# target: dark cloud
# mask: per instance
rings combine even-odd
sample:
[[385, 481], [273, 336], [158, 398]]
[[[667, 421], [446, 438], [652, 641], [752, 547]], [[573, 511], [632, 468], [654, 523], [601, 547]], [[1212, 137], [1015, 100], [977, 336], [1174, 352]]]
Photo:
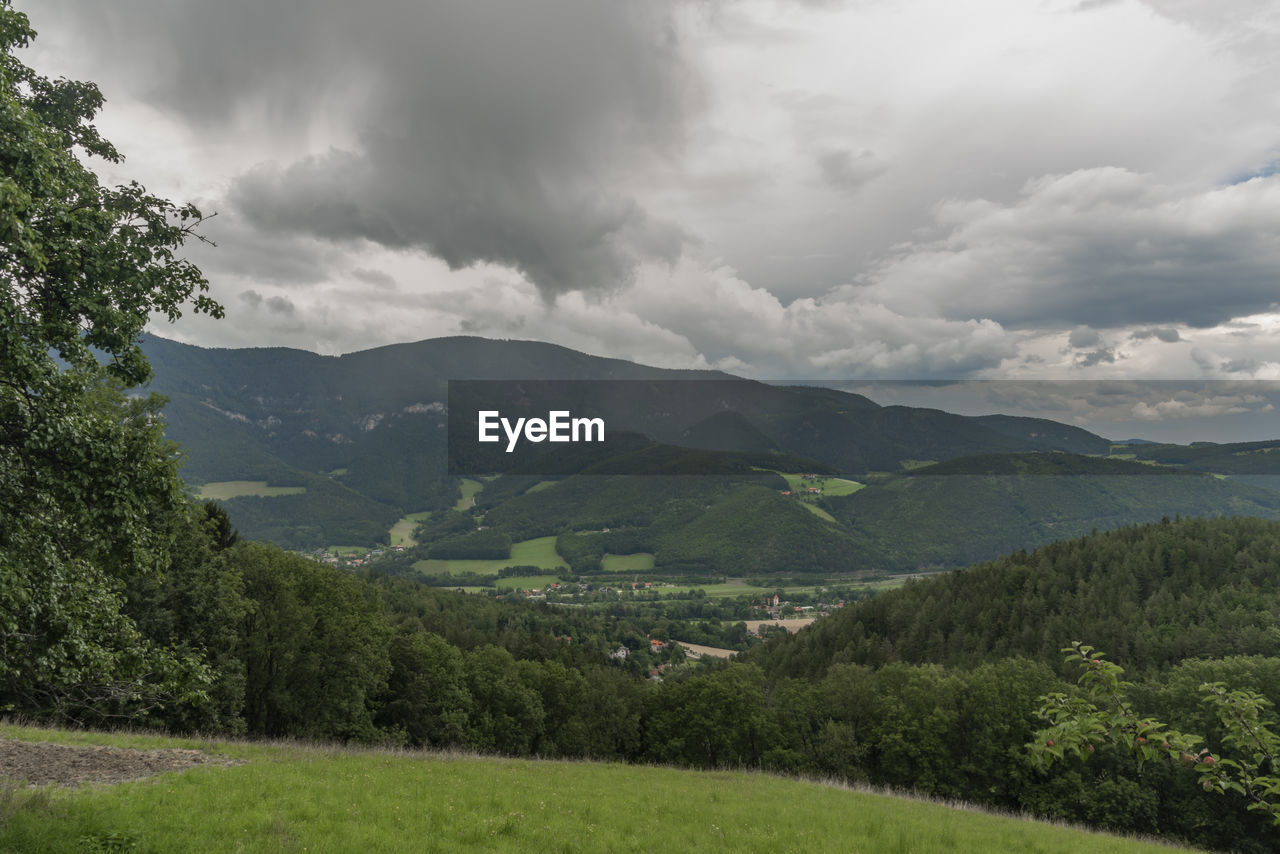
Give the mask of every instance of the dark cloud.
[[1075, 361], [1076, 367], [1086, 368], [1095, 366], [1104, 363], [1115, 363], [1117, 359], [1117, 355], [1114, 348], [1106, 347], [1101, 347], [1094, 350], [1078, 355]]
[[396, 287], [396, 282], [393, 276], [378, 270], [357, 267], [352, 269], [350, 273], [355, 279], [375, 286], [381, 288], [391, 289]]
[[1073, 348], [1084, 348], [1094, 346], [1098, 344], [1100, 340], [1100, 336], [1097, 331], [1086, 327], [1078, 327], [1071, 332], [1068, 341], [1069, 345]]
[[1253, 359], [1235, 359], [1223, 361], [1220, 365], [1220, 369], [1226, 373], [1251, 373], [1257, 370], [1261, 367], [1261, 363], [1257, 360]]
[[1257, 178], [1243, 184], [1197, 188], [1163, 183], [1149, 176], [1110, 166], [1029, 180], [1014, 203], [999, 203], [984, 199], [943, 202], [936, 217], [949, 231], [940, 241], [906, 244], [862, 280], [878, 298], [913, 311], [937, 311], [950, 318], [988, 317], [1011, 329], [1043, 327], [1051, 323], [1099, 328], [1178, 324], [1201, 329], [1264, 310], [1275, 303], [1276, 270], [1280, 268], [1280, 178]]
[[291, 315], [295, 313], [295, 305], [286, 297], [274, 296], [266, 299], [265, 304], [269, 312], [286, 315]]
[[1175, 343], [1183, 340], [1180, 335], [1177, 329], [1169, 327], [1151, 328], [1134, 331], [1130, 336], [1131, 340], [1138, 341], [1154, 338], [1165, 343]]
[[395, 249], [427, 251], [457, 268], [488, 261], [520, 269], [546, 293], [612, 287], [630, 281], [635, 263], [646, 258], [673, 259], [682, 249], [681, 231], [650, 216], [634, 199], [630, 189], [644, 184], [646, 171], [679, 148], [684, 121], [697, 89], [672, 22], [672, 1], [486, 0], [352, 4], [335, 0], [227, 0], [223, 2], [130, 0], [89, 6], [65, 0], [52, 2], [75, 9], [80, 24], [98, 29], [105, 56], [145, 73], [151, 100], [213, 134], [254, 120], [263, 134], [287, 134], [323, 123], [343, 129], [351, 144], [284, 165], [262, 164], [234, 180], [227, 201], [240, 216], [265, 235], [312, 236], [335, 242], [368, 241]]

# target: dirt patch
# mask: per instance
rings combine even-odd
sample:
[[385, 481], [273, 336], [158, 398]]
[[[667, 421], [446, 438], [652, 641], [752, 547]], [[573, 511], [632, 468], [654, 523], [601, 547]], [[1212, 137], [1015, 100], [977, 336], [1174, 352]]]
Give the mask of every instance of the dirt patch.
[[84, 783], [116, 783], [142, 779], [169, 771], [179, 771], [202, 765], [236, 765], [242, 762], [211, 755], [195, 749], [160, 749], [144, 750], [103, 746], [74, 746], [40, 742], [29, 742], [0, 738], [0, 780], [36, 785], [54, 784], [72, 786]]

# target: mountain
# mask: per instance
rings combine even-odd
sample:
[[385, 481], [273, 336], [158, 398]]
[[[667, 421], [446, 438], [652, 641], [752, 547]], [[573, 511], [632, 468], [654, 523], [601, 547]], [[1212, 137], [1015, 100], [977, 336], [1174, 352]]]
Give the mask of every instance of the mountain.
[[[1146, 478], [1110, 478], [1121, 471], [1158, 477], [1153, 465], [1095, 458], [1110, 451], [1109, 441], [1079, 428], [1041, 419], [994, 415], [967, 417], [932, 409], [880, 405], [863, 396], [819, 387], [771, 385], [712, 371], [668, 370], [597, 357], [546, 343], [455, 337], [395, 345], [335, 357], [282, 348], [209, 350], [151, 336], [143, 346], [155, 372], [150, 389], [168, 396], [167, 432], [186, 452], [185, 479], [220, 496], [243, 534], [295, 548], [384, 543], [390, 526], [406, 514], [429, 511], [439, 518], [459, 503], [461, 477], [506, 470], [507, 477], [485, 480], [475, 516], [514, 540], [630, 525], [636, 550], [654, 553], [657, 567], [685, 573], [811, 573], [952, 566], [1092, 530], [1174, 514], [1275, 513], [1276, 492], [1207, 477], [1158, 478], [1154, 488], [1140, 485]], [[501, 443], [479, 446], [474, 413], [489, 406], [533, 416], [557, 407], [601, 417], [610, 427], [603, 445], [526, 444], [520, 453], [507, 454]], [[843, 474], [870, 485], [853, 495], [799, 498], [772, 472]], [[1261, 458], [1260, 448], [1191, 448], [1192, 456], [1239, 462], [1238, 450]], [[590, 570], [595, 550], [578, 548], [571, 563]], [[621, 475], [662, 476], [646, 488]], [[1177, 447], [1149, 446], [1142, 453], [1179, 454]]]
[[853, 495], [827, 499], [823, 505], [852, 531], [862, 536], [887, 569], [906, 570], [956, 568], [1011, 552], [1125, 525], [1159, 521], [1162, 517], [1223, 515], [1280, 518], [1280, 493], [1190, 470], [1061, 453], [976, 456], [949, 461], [873, 482]]
[[1136, 459], [1183, 466], [1196, 470], [1235, 475], [1280, 475], [1280, 440], [1264, 441], [1219, 444], [1210, 442], [1197, 442], [1187, 446], [1149, 443], [1129, 446], [1123, 449]]
[[[776, 450], [812, 459], [848, 473], [898, 470], [903, 459], [943, 460], [972, 454], [1044, 450], [1105, 453], [1110, 443], [1085, 431], [1041, 420], [991, 416], [971, 418], [933, 410], [878, 405], [859, 395], [820, 388], [774, 386], [710, 371], [667, 370], [591, 356], [551, 344], [458, 337], [389, 346], [335, 357], [282, 348], [206, 349], [151, 336], [143, 345], [155, 373], [150, 389], [169, 397], [170, 436], [187, 446], [186, 476], [194, 483], [280, 474], [279, 467], [321, 473], [347, 467], [344, 483], [384, 502], [413, 505], [431, 501], [429, 493], [405, 496], [400, 489], [381, 489], [365, 471], [379, 467], [372, 458], [402, 459], [406, 453], [441, 453], [449, 380], [597, 381], [567, 387], [607, 418], [611, 428], [637, 431], [663, 443], [718, 450]], [[623, 387], [625, 395], [605, 393]]]

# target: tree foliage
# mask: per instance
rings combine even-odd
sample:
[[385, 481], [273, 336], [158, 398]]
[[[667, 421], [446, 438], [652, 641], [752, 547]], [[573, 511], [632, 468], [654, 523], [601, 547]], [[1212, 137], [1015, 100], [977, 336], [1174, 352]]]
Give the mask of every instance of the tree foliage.
[[1039, 715], [1049, 726], [1037, 732], [1027, 747], [1035, 763], [1044, 769], [1072, 754], [1083, 760], [1104, 745], [1112, 745], [1130, 753], [1139, 765], [1163, 757], [1195, 768], [1206, 791], [1237, 794], [1249, 800], [1248, 808], [1269, 815], [1275, 824], [1280, 825], [1280, 779], [1275, 764], [1280, 752], [1280, 737], [1273, 732], [1267, 709], [1272, 703], [1254, 691], [1230, 689], [1224, 682], [1202, 684], [1203, 702], [1212, 707], [1225, 731], [1222, 748], [1232, 750], [1232, 756], [1211, 752], [1202, 736], [1179, 731], [1153, 718], [1138, 715], [1127, 696], [1133, 685], [1122, 680], [1123, 669], [1105, 659], [1105, 654], [1078, 641], [1063, 649], [1068, 661], [1081, 666], [1081, 694], [1052, 693], [1043, 697]]
[[146, 642], [120, 608], [122, 583], [129, 577], [163, 568], [171, 545], [168, 519], [183, 510], [174, 449], [163, 440], [156, 400], [125, 398], [122, 388], [145, 381], [150, 372], [137, 341], [152, 313], [174, 319], [189, 302], [196, 311], [221, 315], [199, 270], [177, 253], [201, 221], [200, 211], [150, 195], [137, 183], [108, 189], [80, 159], [83, 154], [117, 164], [122, 158], [91, 122], [104, 100], [94, 84], [44, 78], [20, 62], [14, 52], [35, 37], [27, 17], [0, 1], [0, 707], [68, 717], [124, 713], [200, 693], [204, 672], [194, 661], [167, 653]]

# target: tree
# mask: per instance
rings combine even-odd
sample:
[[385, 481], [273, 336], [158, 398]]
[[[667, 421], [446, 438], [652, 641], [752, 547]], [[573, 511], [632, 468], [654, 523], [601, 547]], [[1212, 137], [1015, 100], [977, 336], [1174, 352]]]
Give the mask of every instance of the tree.
[[1083, 760], [1097, 751], [1095, 746], [1112, 745], [1131, 753], [1139, 765], [1163, 757], [1195, 769], [1206, 792], [1233, 793], [1247, 799], [1249, 809], [1262, 812], [1280, 826], [1280, 778], [1275, 769], [1280, 752], [1280, 739], [1267, 712], [1270, 702], [1254, 691], [1231, 690], [1222, 682], [1202, 684], [1203, 702], [1213, 708], [1223, 728], [1222, 746], [1233, 751], [1233, 755], [1216, 754], [1201, 746], [1205, 739], [1199, 735], [1178, 731], [1157, 720], [1138, 715], [1127, 698], [1133, 684], [1121, 680], [1123, 669], [1105, 659], [1105, 654], [1078, 641], [1063, 649], [1068, 661], [1081, 665], [1083, 697], [1056, 693], [1043, 696], [1040, 715], [1050, 726], [1037, 732], [1027, 747], [1033, 763], [1044, 769], [1070, 755]]
[[389, 650], [391, 632], [374, 589], [355, 576], [269, 545], [246, 541], [230, 549], [227, 558], [243, 579], [248, 608], [243, 619], [239, 657], [245, 667], [244, 716], [250, 734], [375, 742], [379, 736], [372, 719], [372, 699], [385, 693], [392, 666]]
[[199, 312], [221, 317], [222, 308], [205, 294], [209, 285], [196, 267], [176, 254], [203, 220], [199, 210], [152, 196], [136, 183], [107, 189], [80, 159], [81, 154], [118, 164], [122, 158], [91, 123], [104, 100], [94, 84], [43, 78], [13, 55], [35, 36], [26, 16], [0, 2], [0, 708], [65, 717], [133, 713], [162, 703], [198, 697], [205, 673], [197, 663], [152, 647], [120, 611], [122, 583], [130, 577], [164, 568], [170, 544], [169, 520], [184, 504], [173, 448], [163, 440], [157, 399], [127, 399], [123, 389], [146, 381], [151, 373], [139, 346], [139, 336], [153, 312], [175, 320], [188, 302]]

